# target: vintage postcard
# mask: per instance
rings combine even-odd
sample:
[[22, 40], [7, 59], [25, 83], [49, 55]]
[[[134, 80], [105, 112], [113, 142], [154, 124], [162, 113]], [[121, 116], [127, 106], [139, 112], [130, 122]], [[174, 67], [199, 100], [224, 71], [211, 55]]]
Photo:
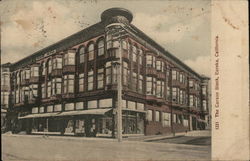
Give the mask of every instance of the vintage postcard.
[[143, 0], [129, 0], [125, 1], [113, 0], [4, 0], [0, 1], [1, 57], [1, 112], [2, 160], [45, 160], [69, 161], [82, 160], [218, 160], [250, 160], [249, 86], [248, 9], [248, 2], [244, 0], [159, 0], [155, 1]]

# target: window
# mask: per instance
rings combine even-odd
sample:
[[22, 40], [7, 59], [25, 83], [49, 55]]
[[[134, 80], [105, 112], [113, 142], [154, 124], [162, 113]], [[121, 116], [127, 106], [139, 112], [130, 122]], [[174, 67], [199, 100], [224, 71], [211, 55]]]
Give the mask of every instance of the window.
[[39, 109], [39, 113], [44, 113], [45, 111], [44, 112], [44, 107], [40, 107]]
[[30, 79], [30, 69], [26, 69], [25, 72], [25, 79]]
[[166, 95], [167, 100], [171, 101], [169, 100], [171, 100], [171, 95], [170, 88], [167, 84], [167, 97]]
[[97, 82], [97, 89], [100, 89], [104, 87], [104, 68], [100, 68], [102, 69], [98, 69]]
[[153, 77], [147, 77], [147, 81], [146, 86], [147, 90], [146, 94], [149, 95], [153, 94], [152, 93], [153, 87]]
[[130, 101], [128, 101], [128, 108], [131, 109], [135, 110], [136, 108], [136, 102]]
[[38, 107], [33, 107], [32, 109], [32, 113], [38, 113]]
[[20, 99], [19, 101], [19, 89], [17, 89], [15, 93], [15, 102], [18, 103], [19, 103]]
[[172, 89], [172, 100], [173, 102], [177, 102], [177, 89], [178, 88], [174, 87]]
[[206, 96], [206, 86], [202, 86], [202, 94]]
[[103, 99], [99, 100], [99, 108], [112, 107], [112, 98], [107, 98], [109, 99]]
[[104, 40], [100, 40], [98, 43], [98, 56], [104, 55]]
[[142, 103], [137, 103], [137, 110], [144, 111], [144, 104]]
[[84, 102], [76, 102], [76, 110], [84, 109]]
[[172, 80], [177, 80], [177, 71], [173, 70], [172, 71]]
[[164, 112], [162, 113], [163, 117], [162, 116], [163, 120], [163, 127], [169, 126], [170, 128], [171, 124], [171, 114], [169, 113]]
[[1, 85], [9, 85], [10, 83], [10, 79], [8, 74], [4, 74], [2, 75], [1, 76]]
[[50, 58], [48, 61], [48, 73], [50, 74], [52, 71], [52, 62]]
[[128, 84], [128, 63], [123, 61], [123, 83], [126, 87]]
[[46, 63], [44, 61], [42, 64], [42, 75], [45, 76], [46, 72]]
[[74, 77], [76, 76], [72, 75], [64, 75], [64, 84], [63, 82], [64, 88], [64, 93], [74, 93]]
[[127, 50], [127, 42], [124, 40], [122, 40], [122, 48], [125, 50]]
[[51, 81], [48, 81], [47, 84], [47, 98], [51, 97]]
[[94, 44], [90, 44], [88, 47], [88, 60], [90, 61], [94, 59]]
[[137, 60], [137, 55], [136, 52], [137, 54], [137, 50], [136, 46], [132, 46], [132, 58], [133, 62], [136, 62]]
[[189, 80], [189, 87], [192, 88], [194, 87], [194, 83], [193, 80]]
[[69, 103], [65, 104], [65, 111], [70, 111], [74, 110], [74, 103]]
[[64, 54], [64, 65], [75, 65], [75, 52], [73, 51], [68, 51], [68, 53]]
[[9, 101], [9, 92], [2, 92], [1, 90], [1, 105], [7, 105], [8, 107]]
[[146, 64], [147, 62], [146, 66], [149, 67], [153, 67], [153, 56], [151, 55], [147, 55], [146, 58]]
[[137, 73], [133, 72], [132, 77], [132, 89], [136, 91], [137, 89]]
[[29, 97], [31, 100], [37, 98], [38, 96], [38, 85], [36, 84], [32, 84], [28, 87], [30, 88], [30, 92]]
[[106, 70], [106, 84], [108, 85], [112, 83], [112, 69], [111, 62], [107, 62], [105, 66]]
[[143, 52], [140, 48], [139, 50], [139, 56], [138, 54], [139, 65], [142, 65], [143, 63]]
[[157, 62], [156, 60], [156, 69], [159, 71], [161, 71], [161, 64], [162, 62], [158, 60]]
[[53, 112], [53, 107], [54, 106], [51, 105], [47, 106], [47, 112]]
[[62, 69], [62, 58], [61, 57], [57, 57], [53, 59], [53, 69]]
[[141, 75], [139, 75], [139, 79], [138, 86], [139, 92], [142, 93], [143, 91], [143, 76]]
[[147, 120], [149, 121], [153, 121], [153, 114], [152, 116], [153, 111], [151, 110], [147, 110]]
[[61, 90], [62, 86], [61, 88], [62, 81], [62, 78], [53, 78], [52, 81], [52, 95], [53, 95], [61, 94]]
[[164, 81], [157, 80], [156, 91], [156, 96], [159, 97], [164, 97], [164, 91], [165, 93], [164, 86]]
[[54, 111], [57, 112], [62, 111], [62, 104], [58, 104], [54, 105]]
[[191, 107], [194, 106], [194, 99], [193, 95], [190, 95], [189, 98], [189, 104]]
[[204, 112], [205, 111], [207, 110], [207, 105], [206, 100], [203, 100], [202, 103]]
[[37, 66], [32, 66], [31, 69], [31, 77], [38, 77], [39, 75], [39, 67]]
[[79, 76], [79, 92], [83, 92], [84, 90], [84, 73], [80, 73]]
[[91, 100], [93, 101], [88, 101], [88, 109], [97, 108], [97, 100]]
[[84, 59], [85, 55], [85, 48], [83, 47], [81, 47], [79, 51], [79, 57], [80, 61], [79, 59], [80, 63], [82, 63], [86, 60]]
[[93, 84], [94, 86], [93, 78], [94, 74], [93, 76], [93, 70], [91, 69], [88, 73], [88, 90], [93, 90]]
[[122, 99], [122, 108], [125, 109], [127, 108], [127, 101]]
[[155, 111], [155, 121], [159, 122], [160, 120], [160, 111]]
[[42, 98], [46, 98], [45, 84], [43, 84], [45, 83], [41, 84], [41, 90]]

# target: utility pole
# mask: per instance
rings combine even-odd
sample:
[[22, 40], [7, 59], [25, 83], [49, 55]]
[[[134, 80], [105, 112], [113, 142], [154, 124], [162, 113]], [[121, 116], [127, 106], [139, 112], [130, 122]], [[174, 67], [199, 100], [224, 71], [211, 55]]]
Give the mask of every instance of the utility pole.
[[120, 37], [119, 42], [118, 54], [119, 56], [119, 62], [117, 67], [118, 67], [117, 74], [118, 78], [117, 76], [117, 136], [118, 142], [122, 142], [122, 53], [121, 49], [122, 41]]

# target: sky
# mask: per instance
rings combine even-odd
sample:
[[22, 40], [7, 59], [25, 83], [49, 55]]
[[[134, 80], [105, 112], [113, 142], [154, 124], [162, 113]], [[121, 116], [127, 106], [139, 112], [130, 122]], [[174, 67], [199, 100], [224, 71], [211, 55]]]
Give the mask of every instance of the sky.
[[199, 73], [210, 77], [210, 37], [211, 33], [210, 28], [210, 17], [211, 13], [209, 0], [160, 0], [156, 1], [130, 0], [125, 1], [117, 0], [102, 0], [41, 0], [37, 1], [33, 0], [5, 0], [0, 3], [1, 27], [1, 64], [9, 62], [13, 63], [39, 50], [79, 31], [100, 21], [100, 16], [103, 11], [109, 8], [116, 7], [122, 7], [131, 11], [134, 17], [131, 23], [144, 32], [172, 54]]

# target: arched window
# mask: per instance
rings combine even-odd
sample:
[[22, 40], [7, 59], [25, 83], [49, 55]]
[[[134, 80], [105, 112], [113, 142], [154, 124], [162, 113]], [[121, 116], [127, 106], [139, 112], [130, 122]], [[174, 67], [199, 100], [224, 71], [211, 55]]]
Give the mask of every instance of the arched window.
[[99, 41], [98, 44], [98, 56], [104, 55], [104, 40], [103, 39]]
[[81, 47], [79, 51], [80, 64], [81, 63], [85, 62], [84, 61], [85, 48], [83, 47]]
[[94, 44], [93, 43], [89, 45], [88, 48], [88, 59], [89, 61], [94, 59]]

